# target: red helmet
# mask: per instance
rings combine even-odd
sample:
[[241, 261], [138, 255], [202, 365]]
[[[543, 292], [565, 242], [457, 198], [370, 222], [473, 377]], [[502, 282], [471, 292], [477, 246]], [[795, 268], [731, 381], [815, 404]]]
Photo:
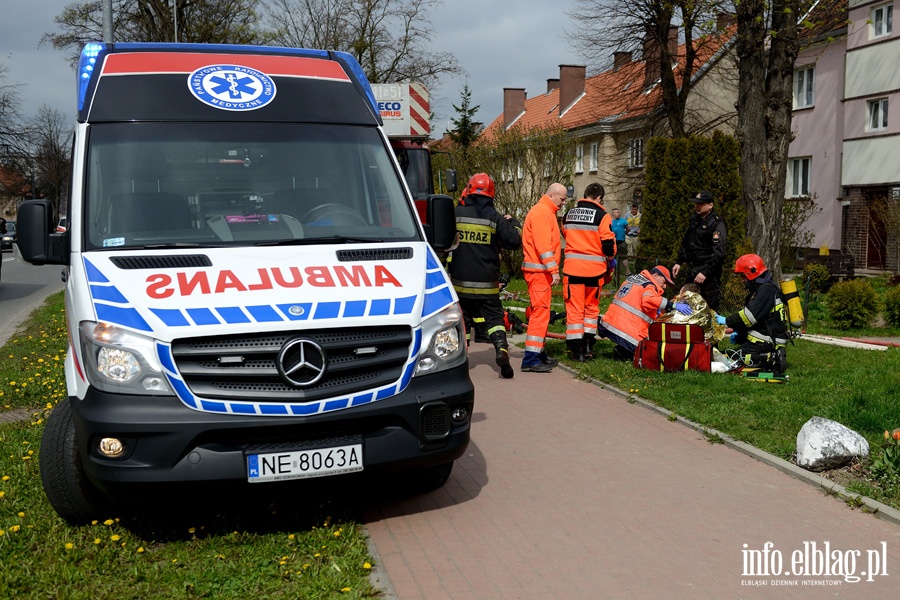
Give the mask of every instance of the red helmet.
[[733, 272], [743, 274], [750, 280], [754, 280], [761, 275], [766, 272], [767, 269], [761, 257], [755, 254], [745, 254], [737, 259], [735, 265]]
[[477, 173], [471, 177], [467, 185], [466, 191], [466, 195], [473, 194], [477, 194], [487, 196], [493, 199], [495, 194], [495, 188], [493, 179], [487, 173]]

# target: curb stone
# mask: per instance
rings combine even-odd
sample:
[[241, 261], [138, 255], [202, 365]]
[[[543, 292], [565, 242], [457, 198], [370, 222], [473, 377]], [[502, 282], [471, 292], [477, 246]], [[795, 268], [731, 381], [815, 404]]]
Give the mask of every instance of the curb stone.
[[853, 503], [865, 507], [863, 510], [872, 514], [876, 517], [900, 526], [900, 511], [868, 497], [848, 490], [843, 486], [778, 457], [716, 430], [688, 420], [669, 410], [613, 386], [585, 376], [571, 367], [560, 364], [559, 367], [576, 377], [582, 379], [625, 398], [628, 402], [637, 404], [690, 428], [706, 436], [719, 437], [726, 446], [773, 467], [792, 477], [819, 488], [825, 493], [835, 496], [849, 505]]

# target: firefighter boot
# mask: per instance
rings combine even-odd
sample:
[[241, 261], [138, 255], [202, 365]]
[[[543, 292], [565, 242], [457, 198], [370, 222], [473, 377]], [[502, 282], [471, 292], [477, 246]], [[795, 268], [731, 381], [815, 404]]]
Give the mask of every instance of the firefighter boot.
[[776, 376], [783, 376], [787, 368], [786, 353], [786, 349], [783, 347], [777, 347], [774, 353], [772, 361], [772, 370]]
[[500, 370], [501, 376], [506, 379], [510, 379], [514, 377], [514, 371], [510, 363], [508, 351], [508, 344], [505, 331], [496, 331], [490, 334], [490, 341], [494, 344], [496, 356], [495, 360]]
[[585, 362], [585, 342], [583, 338], [579, 339], [566, 339], [566, 345], [572, 359], [577, 362]]
[[595, 356], [593, 351], [593, 347], [597, 337], [593, 334], [584, 333], [584, 360], [592, 360]]

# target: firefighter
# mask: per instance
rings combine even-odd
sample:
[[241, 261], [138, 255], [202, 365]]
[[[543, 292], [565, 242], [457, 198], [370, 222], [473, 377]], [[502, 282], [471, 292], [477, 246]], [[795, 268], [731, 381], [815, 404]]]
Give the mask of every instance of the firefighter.
[[613, 354], [616, 359], [633, 360], [635, 351], [639, 342], [646, 338], [650, 324], [654, 322], [660, 313], [677, 309], [681, 314], [689, 315], [693, 312], [688, 304], [666, 299], [663, 295], [668, 285], [674, 285], [670, 272], [665, 266], [659, 265], [627, 277], [616, 293], [607, 311], [603, 316], [599, 333], [616, 344]]
[[736, 313], [727, 317], [717, 316], [717, 322], [733, 329], [732, 342], [740, 345], [740, 357], [746, 367], [770, 370], [778, 377], [783, 377], [787, 367], [786, 356], [786, 346], [789, 340], [789, 331], [786, 312], [786, 304], [779, 285], [768, 270], [761, 257], [755, 254], [746, 254], [736, 259], [734, 272], [741, 274], [748, 293], [745, 302], [745, 306]]
[[557, 213], [565, 202], [568, 195], [566, 187], [560, 183], [552, 183], [545, 193], [529, 211], [524, 222], [522, 241], [524, 258], [522, 269], [528, 287], [531, 311], [526, 332], [525, 349], [521, 370], [527, 372], [550, 372], [557, 361], [548, 357], [543, 347], [551, 316], [552, 287], [560, 282], [559, 268], [561, 245]]
[[606, 190], [598, 183], [591, 183], [586, 187], [583, 198], [564, 216], [562, 229], [565, 245], [563, 268], [563, 289], [566, 311], [566, 346], [573, 360], [580, 362], [593, 358], [593, 347], [598, 326], [600, 289], [604, 283], [609, 281], [612, 271], [616, 265], [615, 255], [617, 250], [615, 234], [611, 229], [612, 218], [601, 204]]
[[714, 211], [714, 200], [710, 191], [701, 191], [687, 201], [693, 202], [695, 213], [691, 218], [683, 239], [672, 273], [677, 278], [683, 262], [687, 262], [690, 267], [687, 280], [698, 284], [710, 308], [718, 311], [721, 297], [721, 280], [724, 267], [726, 246], [726, 222]]
[[499, 297], [500, 289], [500, 249], [514, 250], [521, 246], [521, 224], [509, 215], [500, 215], [493, 206], [495, 191], [494, 180], [485, 173], [476, 173], [470, 180], [455, 210], [459, 245], [452, 252], [448, 266], [450, 277], [459, 298], [467, 329], [467, 344], [477, 323], [482, 323], [485, 332], [495, 348], [496, 362], [503, 378], [509, 379], [515, 376], [509, 358], [503, 307]]

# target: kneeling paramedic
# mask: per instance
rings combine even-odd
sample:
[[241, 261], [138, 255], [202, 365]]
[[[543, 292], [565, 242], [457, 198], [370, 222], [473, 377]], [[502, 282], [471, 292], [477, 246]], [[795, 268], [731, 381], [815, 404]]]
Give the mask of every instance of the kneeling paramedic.
[[745, 306], [736, 313], [727, 317], [717, 316], [717, 322], [733, 329], [731, 341], [740, 346], [740, 358], [746, 367], [770, 370], [777, 376], [783, 376], [787, 366], [786, 357], [786, 346], [789, 340], [789, 333], [786, 315], [786, 306], [780, 287], [768, 270], [760, 256], [753, 254], [746, 254], [736, 260], [734, 272], [742, 275], [744, 284], [748, 292], [745, 302]]
[[483, 324], [484, 330], [496, 350], [496, 363], [500, 368], [502, 378], [508, 379], [514, 377], [514, 370], [510, 364], [503, 308], [499, 297], [500, 289], [500, 248], [513, 250], [521, 247], [521, 224], [509, 215], [500, 215], [493, 206], [495, 186], [491, 177], [483, 172], [472, 176], [455, 210], [459, 245], [453, 250], [448, 266], [449, 275], [459, 298], [464, 317], [468, 339], [472, 334], [476, 325]]

